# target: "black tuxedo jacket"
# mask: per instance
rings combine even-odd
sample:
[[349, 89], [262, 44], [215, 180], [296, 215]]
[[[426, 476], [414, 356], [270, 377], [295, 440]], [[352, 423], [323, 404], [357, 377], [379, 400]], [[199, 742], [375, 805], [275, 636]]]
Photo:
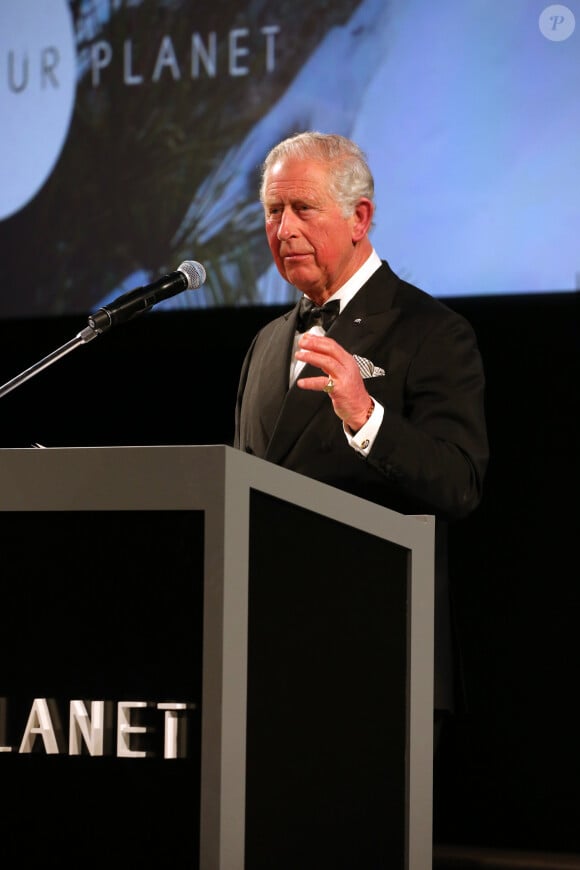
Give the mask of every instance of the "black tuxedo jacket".
[[[289, 375], [298, 306], [265, 326], [255, 337], [242, 366], [237, 399], [234, 447], [404, 514], [433, 514], [436, 518], [435, 621], [435, 708], [445, 709], [453, 706], [451, 649], [445, 536], [447, 522], [467, 516], [480, 502], [488, 455], [484, 402], [484, 371], [474, 331], [463, 317], [415, 286], [398, 278], [385, 261], [343, 310], [327, 334], [351, 353], [365, 358], [386, 373], [365, 379], [369, 394], [385, 407], [384, 419], [369, 456], [365, 460], [347, 443], [342, 424], [335, 414], [329, 397], [323, 392], [302, 390], [295, 385], [289, 388]], [[320, 370], [306, 365], [299, 377], [320, 375]]]

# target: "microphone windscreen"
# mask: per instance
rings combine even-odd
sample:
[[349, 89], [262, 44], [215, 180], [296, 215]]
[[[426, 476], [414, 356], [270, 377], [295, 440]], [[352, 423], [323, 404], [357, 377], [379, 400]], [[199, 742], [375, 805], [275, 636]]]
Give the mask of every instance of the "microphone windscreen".
[[196, 261], [189, 260], [182, 262], [178, 269], [178, 270], [186, 276], [188, 286], [187, 289], [197, 289], [206, 281], [206, 271], [203, 265]]

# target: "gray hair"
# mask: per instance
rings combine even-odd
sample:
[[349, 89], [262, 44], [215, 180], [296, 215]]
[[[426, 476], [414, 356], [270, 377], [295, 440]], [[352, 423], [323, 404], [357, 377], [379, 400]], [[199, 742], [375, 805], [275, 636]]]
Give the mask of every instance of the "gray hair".
[[364, 153], [354, 142], [340, 135], [308, 131], [295, 134], [282, 141], [271, 149], [262, 165], [260, 192], [260, 201], [264, 202], [265, 187], [268, 174], [276, 161], [286, 158], [308, 159], [327, 164], [329, 168], [329, 191], [341, 208], [345, 217], [351, 216], [361, 196], [367, 198], [374, 204], [374, 181]]

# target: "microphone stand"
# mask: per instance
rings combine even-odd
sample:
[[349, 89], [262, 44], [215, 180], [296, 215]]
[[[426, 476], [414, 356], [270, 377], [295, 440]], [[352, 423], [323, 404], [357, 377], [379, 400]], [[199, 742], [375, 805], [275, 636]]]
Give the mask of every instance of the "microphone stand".
[[3, 396], [74, 349], [81, 344], [86, 344], [91, 341], [99, 335], [101, 331], [93, 329], [91, 324], [82, 330], [72, 339], [11, 380], [0, 387], [0, 397]]

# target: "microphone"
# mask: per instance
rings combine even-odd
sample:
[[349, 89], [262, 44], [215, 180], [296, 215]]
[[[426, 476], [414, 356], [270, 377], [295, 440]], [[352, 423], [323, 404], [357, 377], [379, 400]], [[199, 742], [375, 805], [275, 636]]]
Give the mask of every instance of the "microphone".
[[120, 296], [110, 304], [102, 307], [88, 318], [89, 327], [97, 333], [101, 333], [113, 326], [121, 324], [149, 309], [156, 304], [177, 294], [187, 289], [197, 289], [206, 281], [206, 270], [199, 262], [187, 260], [183, 262], [176, 271], [162, 277], [150, 284], [136, 289]]

